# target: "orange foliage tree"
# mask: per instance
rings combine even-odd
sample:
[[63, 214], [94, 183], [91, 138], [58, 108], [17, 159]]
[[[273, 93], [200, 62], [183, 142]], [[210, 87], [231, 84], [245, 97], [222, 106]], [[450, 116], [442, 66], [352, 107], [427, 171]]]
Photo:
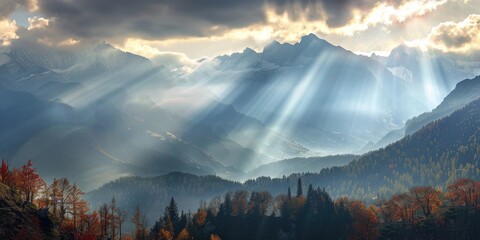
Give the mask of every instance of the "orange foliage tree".
[[77, 230], [75, 235], [77, 240], [78, 239], [87, 240], [93, 239], [97, 239], [100, 235], [100, 225], [98, 213], [95, 211], [90, 214], [84, 213], [83, 213], [79, 216]]
[[169, 231], [163, 228], [161, 229], [160, 230], [158, 234], [158, 238], [161, 240], [172, 240], [173, 238], [173, 234]]
[[21, 171], [16, 173], [16, 179], [18, 189], [24, 197], [24, 201], [33, 202], [41, 187], [45, 184], [43, 180], [40, 176], [37, 171], [33, 166], [32, 160], [28, 160], [27, 164], [23, 165]]
[[180, 232], [177, 238], [179, 240], [186, 240], [190, 239], [189, 233], [188, 232], [186, 228], [183, 228]]
[[449, 200], [453, 206], [460, 206], [473, 207], [477, 208], [479, 206], [480, 198], [480, 182], [477, 182], [470, 179], [460, 179], [452, 184], [448, 186], [448, 192], [446, 196]]
[[193, 217], [194, 221], [194, 223], [198, 225], [199, 226], [203, 226], [205, 224], [207, 215], [206, 211], [204, 210], [199, 209], [194, 215]]
[[378, 232], [376, 228], [379, 222], [375, 214], [375, 211], [371, 208], [366, 208], [365, 204], [361, 201], [356, 200], [350, 201], [346, 198], [341, 200], [346, 204], [347, 208], [351, 215], [353, 220], [353, 225], [354, 231], [351, 237], [353, 239], [376, 239], [378, 236]]
[[415, 187], [410, 190], [411, 193], [414, 199], [414, 202], [418, 207], [421, 211], [423, 215], [426, 219], [430, 218], [434, 212], [438, 209], [441, 203], [440, 197], [441, 193], [440, 191], [433, 188], [434, 187], [428, 186], [430, 187]]
[[9, 168], [7, 163], [6, 162], [4, 158], [2, 161], [2, 163], [0, 169], [0, 182], [4, 183], [2, 184], [7, 184], [8, 177], [9, 173]]
[[414, 200], [411, 195], [410, 195], [406, 193], [400, 193], [402, 194], [397, 194], [393, 196], [391, 200], [392, 208], [393, 209], [395, 209], [395, 215], [394, 213], [395, 218], [400, 220], [405, 224], [414, 222], [414, 214], [416, 211], [416, 207], [414, 204]]

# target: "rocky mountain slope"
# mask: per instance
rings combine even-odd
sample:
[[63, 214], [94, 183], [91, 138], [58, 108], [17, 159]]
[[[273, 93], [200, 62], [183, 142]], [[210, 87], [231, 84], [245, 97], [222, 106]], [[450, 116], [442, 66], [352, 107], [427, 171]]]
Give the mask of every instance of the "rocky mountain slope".
[[32, 204], [23, 202], [21, 197], [18, 193], [0, 182], [0, 239], [58, 239], [58, 232], [54, 222], [49, 214], [45, 214], [43, 210], [38, 208]]

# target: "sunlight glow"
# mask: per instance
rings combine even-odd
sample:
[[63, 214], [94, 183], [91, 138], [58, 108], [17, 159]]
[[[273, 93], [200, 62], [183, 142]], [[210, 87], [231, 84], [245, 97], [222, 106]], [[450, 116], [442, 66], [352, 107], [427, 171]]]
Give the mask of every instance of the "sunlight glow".
[[18, 37], [16, 33], [17, 29], [17, 26], [15, 20], [3, 19], [4, 20], [0, 20], [0, 30], [1, 28], [0, 35], [0, 46], [9, 46], [11, 42], [11, 40], [19, 38]]
[[420, 64], [421, 74], [422, 78], [424, 95], [426, 98], [429, 108], [433, 109], [435, 107], [440, 103], [442, 99], [450, 90], [445, 86], [441, 80], [442, 78], [438, 79], [438, 74], [442, 72], [438, 71], [438, 66], [434, 63], [430, 61], [426, 53], [421, 55]]
[[49, 26], [50, 20], [51, 19], [48, 19], [36, 16], [37, 17], [29, 18], [28, 17], [28, 21], [29, 25], [27, 29], [29, 30], [45, 28]]
[[[324, 67], [327, 68], [324, 64], [328, 61], [329, 55], [324, 53], [317, 57], [315, 62], [299, 81], [299, 83], [295, 84], [292, 90], [285, 94], [285, 99], [281, 105], [276, 108], [280, 109], [280, 116], [274, 116], [274, 119], [270, 126], [271, 131], [262, 136], [257, 140], [255, 149], [261, 154], [265, 154], [267, 149], [273, 147], [272, 144], [275, 144], [274, 138], [278, 137], [278, 133], [280, 133], [287, 138], [293, 129], [288, 129], [295, 125], [292, 118], [296, 115], [301, 115], [304, 110], [310, 105], [310, 98], [313, 96], [305, 94], [313, 87], [317, 89], [321, 87], [321, 83], [322, 77], [320, 69]], [[268, 91], [264, 93], [266, 97], [270, 96]], [[274, 159], [266, 160], [271, 161], [275, 159], [273, 156], [270, 157]], [[278, 78], [275, 82], [279, 82]], [[320, 81], [318, 82], [314, 83], [314, 81]]]

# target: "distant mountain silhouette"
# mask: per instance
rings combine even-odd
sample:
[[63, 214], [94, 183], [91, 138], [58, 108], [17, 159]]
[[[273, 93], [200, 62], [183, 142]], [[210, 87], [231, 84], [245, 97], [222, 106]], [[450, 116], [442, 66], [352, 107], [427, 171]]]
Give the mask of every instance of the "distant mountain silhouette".
[[455, 111], [460, 109], [469, 103], [479, 98], [480, 88], [480, 76], [473, 78], [464, 80], [458, 83], [453, 91], [449, 93], [439, 105], [431, 111], [423, 113], [410, 119], [405, 123], [405, 127], [400, 129], [391, 131], [375, 144], [366, 147], [365, 150], [374, 150], [383, 147], [400, 139], [407, 135], [412, 134], [431, 122], [435, 121], [449, 115]]
[[[163, 176], [148, 178], [128, 177], [109, 183], [98, 189], [87, 194], [87, 198], [95, 207], [109, 201], [114, 193], [118, 205], [128, 209], [133, 209], [140, 201], [148, 212], [147, 217], [152, 220], [159, 216], [160, 212], [154, 212], [158, 204], [167, 204], [170, 197], [174, 197], [181, 208], [186, 211], [197, 208], [196, 203], [202, 199], [208, 199], [230, 191], [243, 189], [249, 191], [268, 191], [274, 195], [284, 193], [287, 188], [295, 189], [299, 177], [305, 186], [309, 184], [326, 188], [333, 198], [344, 196], [373, 203], [378, 197], [385, 199], [396, 193], [406, 192], [410, 188], [414, 186], [434, 186], [443, 188], [461, 178], [467, 178], [478, 179], [478, 163], [480, 154], [478, 150], [478, 139], [480, 139], [480, 100], [475, 100], [466, 106], [439, 120], [429, 124], [418, 131], [387, 147], [364, 155], [344, 166], [325, 169], [316, 169], [312, 167], [311, 172], [318, 170], [318, 173], [293, 174], [279, 178], [262, 177], [246, 181], [242, 184], [212, 176], [197, 177], [190, 174], [176, 173]], [[299, 159], [299, 164], [306, 163], [309, 159]]]
[[342, 166], [346, 165], [355, 159], [359, 158], [359, 156], [353, 155], [335, 155], [333, 156], [318, 157], [300, 158], [295, 158], [282, 160], [260, 166], [249, 172], [250, 178], [255, 178], [258, 176], [266, 176], [277, 177], [288, 176], [294, 173], [312, 173], [319, 172], [325, 168], [329, 168], [337, 166]]
[[399, 80], [383, 65], [367, 57], [357, 55], [338, 46], [334, 46], [312, 34], [303, 37], [297, 44], [274, 42], [266, 46], [262, 52], [256, 52], [251, 49], [246, 49], [241, 53], [217, 57], [209, 63], [205, 63], [189, 76], [191, 81], [208, 81], [208, 85], [231, 86], [231, 91], [219, 100], [225, 103], [233, 105], [237, 111], [260, 120], [268, 127], [282, 129], [281, 135], [294, 141], [311, 150], [330, 153], [338, 153], [358, 151], [369, 141], [376, 142], [385, 134], [391, 130], [401, 127], [402, 123], [412, 116], [428, 110], [422, 100], [410, 95], [410, 86], [403, 80]]
[[427, 112], [411, 119], [406, 124], [405, 134], [411, 134], [418, 130], [429, 123], [444, 117], [461, 108], [473, 101], [480, 98], [480, 76], [471, 79], [467, 79], [462, 81], [458, 83], [453, 91], [446, 96], [442, 103], [430, 112]]
[[[311, 34], [303, 37], [297, 44], [273, 42], [259, 52], [250, 49], [204, 61], [188, 76], [180, 76], [164, 67], [154, 65], [148, 59], [121, 51], [105, 43], [66, 50], [14, 48], [0, 54], [0, 113], [2, 117], [0, 148], [2, 156], [18, 165], [33, 158], [45, 179], [69, 175], [84, 189], [88, 190], [121, 176], [151, 176], [176, 171], [183, 171], [199, 175], [212, 174], [235, 180], [244, 180], [247, 173], [264, 164], [283, 159], [345, 153], [362, 153], [384, 145], [368, 144], [376, 142], [386, 143], [399, 136], [393, 133], [382, 139], [389, 131], [402, 129], [406, 120], [427, 110], [425, 99], [414, 94], [415, 84], [398, 76], [391, 68], [399, 68], [415, 77], [411, 66], [403, 64], [418, 58], [419, 53], [403, 48], [396, 49], [389, 58], [374, 59], [357, 55]], [[200, 94], [185, 97], [189, 100], [179, 105], [162, 102], [163, 94], [175, 88], [200, 89]], [[181, 110], [206, 99], [208, 104], [189, 115]], [[314, 165], [319, 168], [346, 163], [342, 160], [340, 164]], [[301, 170], [306, 169], [293, 164], [291, 169]], [[91, 178], [103, 171], [101, 179]], [[434, 118], [427, 118], [417, 129]], [[414, 127], [416, 119], [406, 124]], [[374, 147], [369, 149], [364, 148], [367, 144]], [[227, 89], [223, 94], [217, 89]], [[173, 94], [172, 103], [178, 96]]]

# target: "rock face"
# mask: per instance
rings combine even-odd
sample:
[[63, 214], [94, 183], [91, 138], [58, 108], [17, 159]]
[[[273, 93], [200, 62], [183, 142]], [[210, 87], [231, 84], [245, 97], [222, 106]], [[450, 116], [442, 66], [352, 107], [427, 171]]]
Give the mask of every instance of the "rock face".
[[0, 182], [0, 239], [58, 239], [59, 235], [54, 222], [50, 215], [44, 213], [45, 211], [36, 207], [34, 204], [24, 203], [20, 195], [14, 190]]

